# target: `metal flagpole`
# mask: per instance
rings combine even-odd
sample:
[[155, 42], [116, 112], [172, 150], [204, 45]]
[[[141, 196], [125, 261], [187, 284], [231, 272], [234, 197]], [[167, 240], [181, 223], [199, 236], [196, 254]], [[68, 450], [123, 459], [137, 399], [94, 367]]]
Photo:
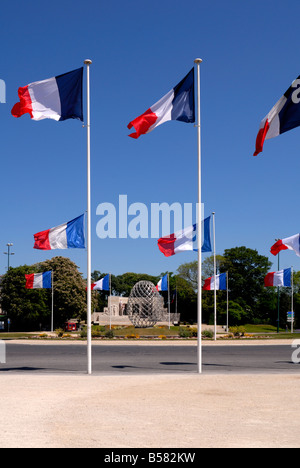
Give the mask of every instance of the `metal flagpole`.
[[216, 297], [216, 251], [215, 232], [215, 212], [212, 213], [213, 217], [213, 234], [214, 254], [214, 340], [216, 340], [216, 332], [217, 316]]
[[53, 332], [54, 324], [53, 326], [54, 318], [54, 293], [53, 278], [54, 274], [53, 276], [53, 270], [51, 273], [52, 295], [52, 299], [51, 314], [51, 332]]
[[168, 308], [169, 324], [169, 331], [170, 329], [170, 322], [171, 324], [170, 315], [170, 292], [169, 277], [169, 272], [168, 274], [168, 278], [167, 276], [168, 280]]
[[88, 59], [83, 62], [87, 67], [87, 124], [86, 122], [87, 130], [87, 362], [87, 373], [90, 374], [92, 373], [92, 363], [91, 340], [91, 206], [90, 165], [90, 66], [92, 63], [92, 61]]
[[202, 233], [201, 224], [202, 220], [201, 187], [201, 131], [200, 108], [200, 64], [202, 63], [202, 59], [198, 58], [193, 61], [197, 66], [197, 120], [196, 127], [197, 125], [198, 145], [197, 143], [198, 149], [198, 275], [197, 298], [197, 316], [198, 334], [197, 342], [198, 366], [198, 373], [202, 373]]
[[226, 330], [228, 334], [229, 328], [229, 300], [228, 283], [228, 270], [226, 273], [226, 280], [227, 296], [227, 330]]
[[292, 319], [291, 324], [291, 333], [293, 333], [293, 329], [294, 313], [293, 296], [293, 266], [291, 269], [291, 287], [292, 285], [291, 294], [292, 294], [291, 299], [291, 311], [292, 313], [291, 316], [292, 314], [291, 321]]
[[110, 324], [110, 331], [111, 329], [111, 274], [109, 274], [110, 282], [110, 289], [109, 304], [109, 308]]

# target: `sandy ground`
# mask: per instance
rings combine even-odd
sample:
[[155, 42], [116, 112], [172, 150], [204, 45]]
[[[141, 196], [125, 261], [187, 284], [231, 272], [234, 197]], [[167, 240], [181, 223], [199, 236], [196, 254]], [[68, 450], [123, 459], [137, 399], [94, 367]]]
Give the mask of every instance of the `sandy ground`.
[[158, 375], [75, 376], [2, 374], [0, 380], [1, 448], [165, 448], [290, 448], [300, 448], [300, 376], [282, 375]]

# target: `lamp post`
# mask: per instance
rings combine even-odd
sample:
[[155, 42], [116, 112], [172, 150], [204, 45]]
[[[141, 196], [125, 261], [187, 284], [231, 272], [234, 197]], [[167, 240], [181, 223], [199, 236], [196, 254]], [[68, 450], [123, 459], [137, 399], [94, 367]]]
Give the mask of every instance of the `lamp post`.
[[14, 255], [14, 253], [12, 252], [10, 252], [10, 247], [14, 246], [13, 245], [13, 243], [7, 243], [8, 251], [3, 253], [6, 254], [8, 257], [8, 271], [10, 267], [10, 263], [9, 259], [10, 255]]

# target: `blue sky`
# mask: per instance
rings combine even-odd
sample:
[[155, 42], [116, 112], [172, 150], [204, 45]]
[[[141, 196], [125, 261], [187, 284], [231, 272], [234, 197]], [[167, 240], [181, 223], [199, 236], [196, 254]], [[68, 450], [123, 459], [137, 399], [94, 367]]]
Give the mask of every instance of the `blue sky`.
[[[91, 131], [92, 207], [92, 269], [119, 274], [129, 271], [158, 275], [164, 271], [176, 271], [179, 265], [196, 259], [196, 254], [190, 252], [167, 259], [159, 252], [155, 239], [99, 239], [96, 234], [97, 206], [105, 202], [113, 203], [118, 208], [119, 195], [127, 194], [128, 203], [141, 202], [150, 208], [150, 203], [195, 203], [197, 199], [197, 131], [192, 124], [169, 121], [136, 141], [128, 137], [127, 124], [157, 101], [182, 79], [193, 66], [195, 58], [201, 57], [202, 187], [202, 199], [205, 204], [205, 215], [216, 212], [216, 253], [223, 253], [224, 249], [244, 245], [269, 257], [277, 270], [277, 259], [268, 252], [276, 238], [288, 237], [299, 232], [300, 226], [298, 207], [300, 128], [266, 142], [263, 153], [253, 158], [256, 135], [261, 120], [300, 73], [297, 45], [299, 35], [296, 20], [300, 13], [299, 1], [218, 0], [214, 1], [190, 0], [184, 3], [178, 0], [142, 2], [134, 0], [105, 2], [90, 0], [84, 2], [64, 0], [47, 3], [33, 0], [26, 2], [25, 8], [19, 0], [1, 4], [1, 78], [6, 84], [6, 104], [0, 104], [2, 177], [0, 186], [1, 214], [0, 244], [4, 253], [8, 242], [14, 243], [11, 266], [35, 263], [59, 255], [67, 256], [79, 266], [81, 272], [86, 276], [86, 250], [77, 250], [44, 252], [33, 249], [33, 234], [73, 219], [86, 210], [86, 131], [79, 121], [70, 120], [58, 123], [50, 120], [35, 122], [27, 115], [15, 120], [9, 112], [17, 100], [18, 87], [81, 67], [85, 58], [91, 58]], [[282, 269], [293, 265], [295, 270], [300, 270], [300, 259], [292, 252], [282, 252], [280, 259]], [[7, 270], [7, 255], [1, 254], [0, 275]]]

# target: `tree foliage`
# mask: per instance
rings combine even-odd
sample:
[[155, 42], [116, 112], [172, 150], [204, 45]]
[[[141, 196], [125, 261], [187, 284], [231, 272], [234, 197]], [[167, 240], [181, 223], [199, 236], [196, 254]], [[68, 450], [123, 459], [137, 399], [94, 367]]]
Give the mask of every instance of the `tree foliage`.
[[53, 271], [54, 281], [54, 323], [55, 327], [62, 327], [65, 321], [71, 318], [82, 318], [86, 317], [86, 283], [79, 272], [77, 267], [72, 261], [67, 258], [61, 257], [56, 257], [38, 264], [30, 266], [26, 265], [11, 269], [3, 276], [1, 286], [1, 304], [2, 310], [6, 312], [11, 322], [11, 330], [37, 330], [41, 327], [46, 329], [50, 329], [51, 319], [52, 290], [46, 289], [37, 289], [29, 290], [25, 288], [26, 281], [25, 274], [49, 271]]

